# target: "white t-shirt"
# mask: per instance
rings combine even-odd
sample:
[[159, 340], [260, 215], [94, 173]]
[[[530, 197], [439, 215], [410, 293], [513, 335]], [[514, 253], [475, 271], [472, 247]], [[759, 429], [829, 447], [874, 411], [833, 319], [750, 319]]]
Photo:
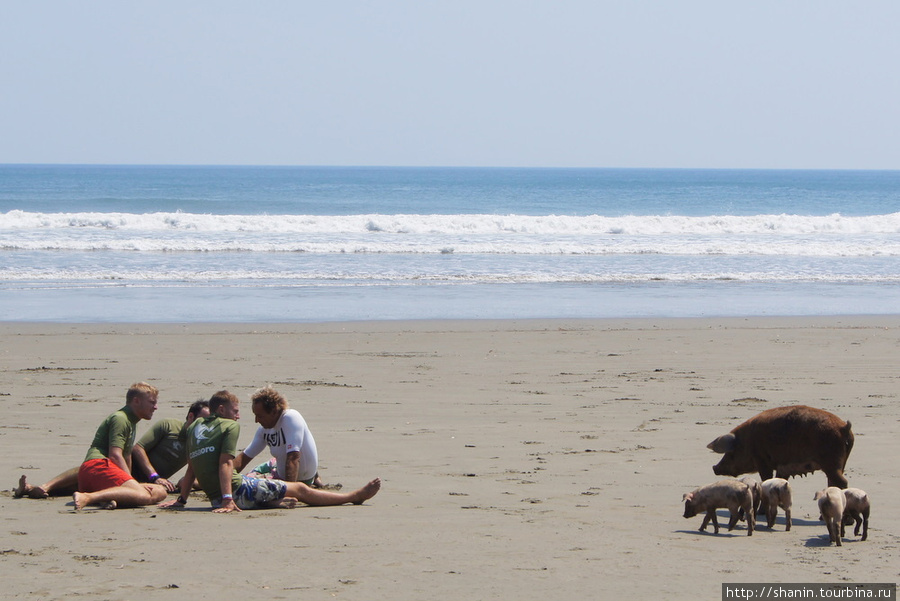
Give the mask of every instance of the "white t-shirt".
[[300, 455], [298, 477], [298, 481], [307, 481], [315, 477], [318, 467], [317, 448], [313, 437], [303, 417], [296, 409], [286, 409], [273, 428], [267, 428], [259, 427], [251, 443], [243, 452], [249, 458], [256, 457], [268, 444], [271, 454], [275, 457], [279, 477], [284, 477], [287, 463], [287, 455], [292, 452], [299, 451]]

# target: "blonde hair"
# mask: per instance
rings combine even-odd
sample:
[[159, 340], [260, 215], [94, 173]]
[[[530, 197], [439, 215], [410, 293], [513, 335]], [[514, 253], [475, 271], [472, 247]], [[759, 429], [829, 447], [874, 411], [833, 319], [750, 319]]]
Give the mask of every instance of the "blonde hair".
[[139, 382], [131, 385], [126, 394], [126, 402], [129, 403], [136, 398], [143, 395], [150, 396], [155, 398], [158, 397], [159, 392], [157, 388], [145, 382]]

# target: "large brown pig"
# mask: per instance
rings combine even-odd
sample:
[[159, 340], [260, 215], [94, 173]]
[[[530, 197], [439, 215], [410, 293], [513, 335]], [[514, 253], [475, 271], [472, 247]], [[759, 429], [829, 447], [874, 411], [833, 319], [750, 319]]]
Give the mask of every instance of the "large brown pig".
[[716, 475], [738, 476], [745, 473], [758, 472], [763, 482], [773, 477], [787, 478], [820, 470], [825, 472], [829, 485], [844, 489], [849, 485], [843, 471], [854, 442], [851, 424], [824, 410], [798, 405], [766, 410], [735, 427], [730, 433], [719, 437], [707, 445], [709, 449], [725, 455], [713, 469]]

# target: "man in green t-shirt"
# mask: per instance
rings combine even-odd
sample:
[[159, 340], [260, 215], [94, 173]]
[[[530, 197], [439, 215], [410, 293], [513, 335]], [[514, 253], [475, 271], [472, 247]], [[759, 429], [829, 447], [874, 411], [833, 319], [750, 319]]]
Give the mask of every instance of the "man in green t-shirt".
[[[131, 474], [140, 482], [148, 482], [163, 485], [170, 493], [178, 489], [177, 485], [172, 483], [168, 479], [186, 465], [186, 438], [187, 426], [199, 417], [209, 416], [209, 403], [206, 399], [196, 401], [191, 405], [184, 421], [172, 418], [157, 421], [138, 441], [133, 447], [131, 454], [132, 465]], [[27, 483], [25, 475], [21, 476], [18, 485], [14, 490], [14, 498], [26, 496], [35, 499], [40, 499], [52, 496], [71, 496], [78, 488], [78, 476], [79, 466], [63, 472], [40, 486], [33, 486]]]
[[91, 445], [78, 472], [78, 490], [73, 496], [76, 511], [90, 505], [100, 505], [108, 508], [144, 506], [160, 502], [166, 495], [166, 489], [159, 485], [138, 483], [131, 474], [131, 452], [134, 445], [137, 423], [143, 419], [149, 420], [157, 409], [158, 389], [142, 381], [131, 386], [126, 395], [126, 405], [106, 418], [98, 428]]
[[[219, 391], [210, 400], [210, 416], [196, 421], [188, 430], [187, 448], [189, 464], [188, 475], [193, 471], [193, 475], [200, 487], [207, 495], [214, 506], [220, 505], [224, 494], [230, 500], [232, 492], [241, 485], [241, 477], [233, 470], [233, 460], [236, 455], [240, 429], [238, 422], [239, 416], [239, 399], [229, 391]], [[186, 497], [184, 490], [183, 484], [182, 497]]]
[[159, 484], [165, 487], [168, 493], [178, 490], [175, 484], [168, 479], [187, 464], [187, 447], [186, 440], [188, 427], [193, 423], [195, 419], [209, 416], [209, 402], [205, 400], [198, 400], [191, 405], [184, 421], [172, 418], [157, 421], [140, 439], [134, 447], [132, 453], [132, 473], [139, 481]]
[[161, 504], [160, 508], [181, 507], [186, 504], [194, 477], [209, 499], [216, 513], [226, 513], [248, 509], [279, 507], [293, 508], [299, 501], [311, 505], [339, 505], [347, 503], [360, 504], [375, 495], [380, 489], [381, 481], [377, 478], [358, 490], [348, 493], [343, 493], [314, 489], [304, 483], [250, 478], [235, 472], [234, 465], [240, 431], [239, 423], [239, 399], [233, 394], [225, 390], [215, 393], [209, 402], [210, 416], [195, 421], [188, 429], [187, 439], [188, 453], [188, 469], [181, 485], [181, 494], [176, 500]]

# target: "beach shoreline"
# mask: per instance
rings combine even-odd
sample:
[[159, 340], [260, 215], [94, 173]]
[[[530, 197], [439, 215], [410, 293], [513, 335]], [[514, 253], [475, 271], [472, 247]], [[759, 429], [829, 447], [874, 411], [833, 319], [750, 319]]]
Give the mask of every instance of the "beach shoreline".
[[[5, 483], [0, 499], [7, 525], [0, 565], [10, 597], [171, 599], [173, 586], [193, 599], [218, 598], [225, 594], [360, 599], [720, 598], [723, 582], [897, 582], [899, 573], [892, 556], [900, 537], [900, 519], [887, 510], [900, 476], [894, 457], [900, 456], [897, 356], [900, 351], [900, 315], [876, 316], [375, 321], [308, 323], [93, 324], [0, 322], [0, 399]], [[156, 419], [182, 416], [192, 401], [227, 387], [245, 403], [240, 446], [248, 444], [255, 428], [247, 404], [254, 389], [271, 383], [303, 414], [316, 436], [324, 481], [355, 488], [377, 475], [385, 481], [381, 493], [361, 507], [313, 508], [214, 515], [199, 497], [182, 513], [155, 509], [72, 512], [70, 499], [14, 500], [8, 491], [22, 473], [36, 484], [80, 462], [99, 421], [123, 404], [126, 387], [137, 380], [148, 380], [162, 391]], [[794, 489], [794, 529], [785, 533], [781, 514], [774, 530], [698, 533], [700, 518], [682, 519], [681, 494], [717, 479], [710, 468], [718, 459], [705, 444], [763, 409], [792, 404], [818, 406], [851, 421], [857, 439], [846, 469], [851, 485], [866, 489], [874, 501], [868, 541], [848, 536], [842, 548], [831, 547], [811, 496], [826, 483], [822, 473], [790, 481]], [[208, 548], [225, 553], [238, 567], [212, 582], [199, 554]]]

